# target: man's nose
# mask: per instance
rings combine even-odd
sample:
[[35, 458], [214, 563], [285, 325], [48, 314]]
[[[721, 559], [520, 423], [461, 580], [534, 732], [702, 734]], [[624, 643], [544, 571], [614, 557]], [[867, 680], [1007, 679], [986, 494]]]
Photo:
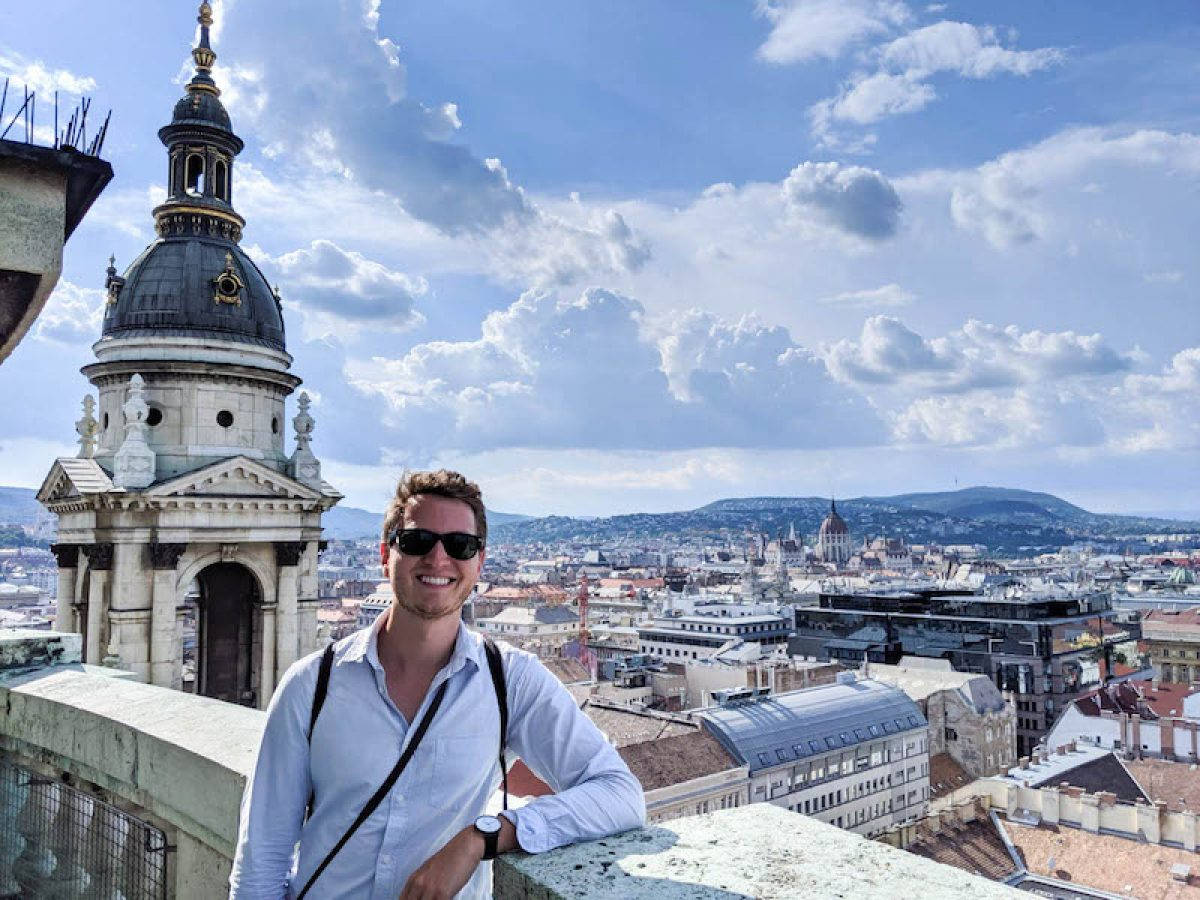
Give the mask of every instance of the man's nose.
[[441, 562], [450, 558], [446, 551], [441, 539], [438, 539], [430, 550], [426, 553], [424, 558], [428, 561], [435, 562]]

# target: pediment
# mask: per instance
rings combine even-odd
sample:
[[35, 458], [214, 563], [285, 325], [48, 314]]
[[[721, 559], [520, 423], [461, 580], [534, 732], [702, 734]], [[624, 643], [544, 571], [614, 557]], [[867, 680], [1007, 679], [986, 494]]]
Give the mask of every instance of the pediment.
[[151, 497], [251, 497], [280, 499], [315, 500], [321, 496], [317, 491], [263, 464], [245, 457], [234, 457], [155, 485], [145, 492]]
[[75, 499], [116, 490], [109, 475], [93, 458], [58, 458], [52, 465], [51, 469], [37, 493], [37, 500], [45, 505], [56, 502]]

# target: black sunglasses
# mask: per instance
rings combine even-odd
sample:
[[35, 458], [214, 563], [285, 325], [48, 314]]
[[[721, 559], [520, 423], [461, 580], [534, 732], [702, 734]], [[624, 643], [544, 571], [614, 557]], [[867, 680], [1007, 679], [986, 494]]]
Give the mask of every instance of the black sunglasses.
[[388, 543], [395, 546], [403, 555], [424, 556], [440, 541], [447, 554], [453, 559], [464, 561], [474, 558], [483, 546], [482, 540], [476, 535], [459, 532], [440, 533], [418, 528], [395, 529], [391, 534]]

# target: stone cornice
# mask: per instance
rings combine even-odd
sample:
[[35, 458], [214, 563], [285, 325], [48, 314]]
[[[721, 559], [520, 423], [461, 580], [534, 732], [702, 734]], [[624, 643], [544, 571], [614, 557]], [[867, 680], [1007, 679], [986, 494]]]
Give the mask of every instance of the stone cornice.
[[[162, 375], [166, 379], [227, 386], [231, 384], [259, 388], [265, 383], [275, 388], [279, 396], [286, 397], [302, 382], [300, 378], [285, 372], [252, 366], [222, 363], [218, 369], [214, 363], [194, 360], [145, 359], [141, 360], [117, 360], [93, 363], [82, 368], [81, 373], [99, 388], [126, 385], [133, 374]], [[150, 377], [148, 383], [152, 388], [158, 379]]]

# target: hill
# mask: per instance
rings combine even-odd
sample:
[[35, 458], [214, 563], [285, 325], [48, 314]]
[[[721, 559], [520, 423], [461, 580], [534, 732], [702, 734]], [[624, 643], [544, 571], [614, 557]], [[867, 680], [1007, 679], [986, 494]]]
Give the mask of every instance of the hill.
[[[1050, 494], [998, 487], [974, 487], [951, 492], [903, 494], [885, 497], [860, 497], [837, 501], [856, 543], [866, 537], [898, 536], [914, 543], [981, 544], [996, 552], [1016, 554], [1041, 552], [1081, 541], [1110, 542], [1132, 535], [1153, 533], [1200, 532], [1200, 522], [1092, 513]], [[740, 542], [747, 531], [780, 534], [792, 527], [811, 544], [830, 504], [827, 497], [750, 497], [722, 499], [690, 511], [581, 519], [558, 517], [531, 519], [497, 529], [497, 538], [516, 543], [570, 540], [595, 543], [608, 543], [627, 540], [688, 539]]]

